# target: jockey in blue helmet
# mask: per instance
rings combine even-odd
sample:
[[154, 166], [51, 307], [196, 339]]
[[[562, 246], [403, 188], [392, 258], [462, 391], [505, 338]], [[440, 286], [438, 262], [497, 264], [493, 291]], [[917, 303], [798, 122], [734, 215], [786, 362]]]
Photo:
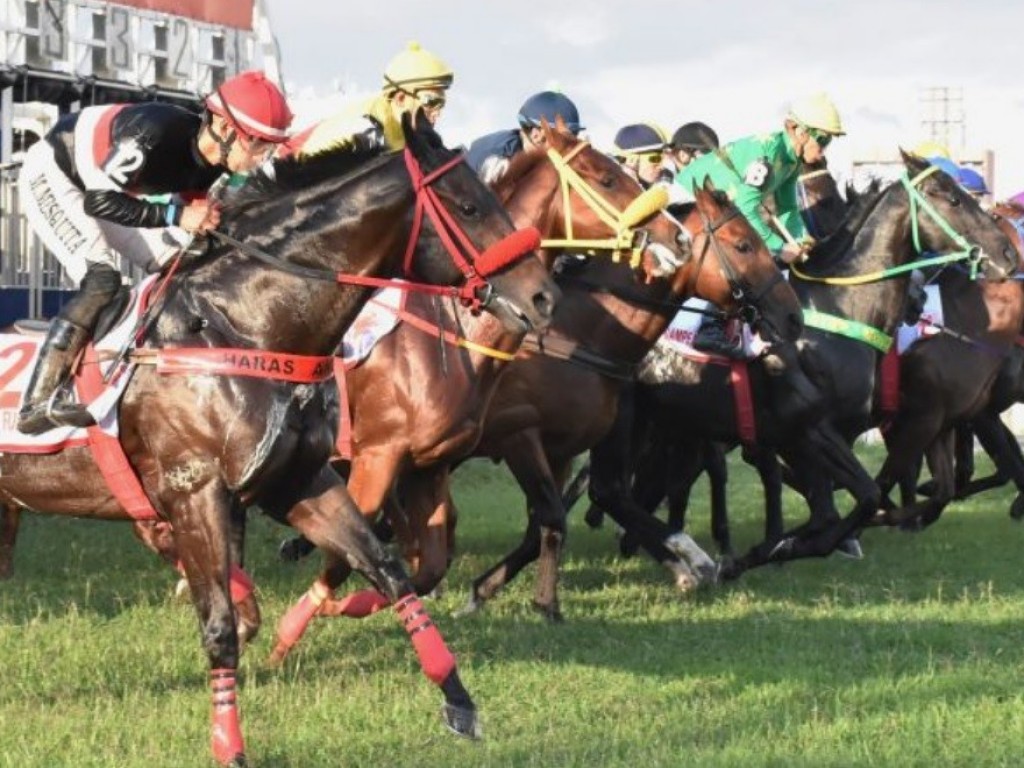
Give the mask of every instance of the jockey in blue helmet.
[[936, 167], [941, 171], [945, 173], [955, 181], [959, 180], [960, 167], [955, 162], [948, 158], [941, 155], [934, 155], [927, 158], [929, 164]]
[[984, 177], [979, 172], [972, 168], [968, 167], [960, 167], [957, 179], [961, 186], [974, 196], [981, 197], [989, 193]]
[[574, 103], [565, 95], [554, 91], [542, 91], [528, 98], [520, 107], [517, 118], [519, 128], [502, 130], [479, 138], [471, 144], [466, 159], [468, 164], [489, 184], [500, 178], [504, 173], [512, 156], [525, 149], [545, 147], [545, 138], [542, 126], [545, 121], [553, 127], [560, 117], [567, 129], [576, 134], [583, 130], [578, 110]]

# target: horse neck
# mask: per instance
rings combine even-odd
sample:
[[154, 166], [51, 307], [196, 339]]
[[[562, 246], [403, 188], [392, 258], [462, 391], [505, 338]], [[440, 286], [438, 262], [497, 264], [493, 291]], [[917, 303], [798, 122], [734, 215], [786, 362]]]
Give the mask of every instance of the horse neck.
[[627, 265], [613, 263], [607, 256], [595, 256], [578, 273], [559, 282], [563, 296], [556, 310], [551, 332], [580, 343], [592, 352], [612, 360], [638, 364], [668, 326], [675, 310], [658, 311], [582, 284], [622, 290], [639, 299], [658, 302], [674, 302], [668, 283], [661, 281], [648, 285], [641, 284]]
[[[832, 268], [822, 268], [821, 276], [849, 277], [866, 275], [908, 263], [917, 257], [912, 240], [908, 207], [904, 196], [891, 192], [876, 207], [857, 231], [842, 257]], [[902, 320], [902, 311], [907, 288], [907, 276], [902, 275], [851, 287], [795, 280], [794, 286], [803, 306], [866, 324], [891, 335]]]
[[[300, 276], [261, 263], [235, 250], [184, 276], [183, 290], [171, 299], [158, 327], [157, 337], [163, 341], [181, 341], [181, 319], [198, 316], [207, 322], [212, 345], [249, 347], [305, 355], [331, 355], [339, 345], [344, 333], [372, 294], [374, 289]], [[288, 235], [269, 246], [256, 237], [244, 241], [287, 262], [319, 270], [369, 276], [386, 276], [399, 272], [404, 244], [411, 233], [411, 188], [408, 184], [388, 203], [359, 214], [357, 207], [336, 209], [330, 214], [307, 203], [294, 207], [315, 211], [314, 215], [275, 228], [274, 232], [289, 231]], [[309, 220], [333, 222], [327, 229], [307, 231]]]

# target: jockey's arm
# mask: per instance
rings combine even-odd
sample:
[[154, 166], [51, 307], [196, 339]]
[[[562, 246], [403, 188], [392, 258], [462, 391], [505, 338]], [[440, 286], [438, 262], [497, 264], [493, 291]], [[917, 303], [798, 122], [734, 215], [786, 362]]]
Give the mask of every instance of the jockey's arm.
[[759, 188], [743, 183], [738, 183], [735, 188], [735, 197], [733, 201], [737, 208], [741, 211], [752, 227], [761, 236], [769, 250], [777, 250], [782, 248], [785, 243], [782, 237], [768, 226], [761, 217], [760, 210], [762, 203], [762, 193]]
[[87, 190], [84, 194], [84, 210], [87, 215], [116, 223], [126, 227], [141, 228], [155, 228], [176, 225], [180, 222], [183, 208], [177, 205], [161, 203], [154, 203], [139, 199], [118, 190], [103, 189], [101, 190]]
[[806, 238], [808, 234], [799, 207], [796, 183], [794, 179], [784, 183], [777, 188], [774, 195], [778, 219], [795, 241], [800, 241]]

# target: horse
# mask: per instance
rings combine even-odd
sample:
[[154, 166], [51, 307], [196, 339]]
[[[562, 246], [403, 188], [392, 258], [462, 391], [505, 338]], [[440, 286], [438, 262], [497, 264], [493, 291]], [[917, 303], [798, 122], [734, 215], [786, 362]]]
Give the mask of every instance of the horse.
[[[399, 273], [404, 266], [429, 284], [456, 285], [460, 296], [497, 314], [511, 329], [547, 325], [557, 293], [541, 263], [530, 255], [537, 233], [514, 232], [508, 216], [458, 155], [445, 148], [424, 119], [402, 121], [408, 148], [402, 152], [368, 156], [339, 150], [309, 160], [278, 162], [275, 179], [256, 180], [225, 208], [222, 229], [205, 254], [182, 262], [167, 284], [135, 361], [158, 360], [201, 375], [166, 374], [138, 361], [119, 407], [119, 442], [153, 508], [170, 524], [199, 618], [210, 671], [213, 708], [211, 743], [214, 758], [222, 765], [246, 765], [236, 691], [239, 644], [229, 588], [231, 507], [256, 503], [272, 518], [292, 525], [332, 556], [344, 557], [392, 602], [409, 635], [425, 673], [444, 693], [443, 719], [449, 728], [465, 737], [478, 734], [476, 709], [440, 633], [420, 603], [400, 562], [376, 539], [328, 462], [333, 448], [337, 392], [330, 382], [330, 357], [379, 276]], [[0, 454], [0, 500], [7, 508], [24, 505], [51, 513], [117, 520], [130, 519], [105, 482], [87, 448], [69, 448], [57, 454]], [[249, 375], [215, 375], [226, 364], [237, 374], [245, 359]], [[253, 377], [254, 369], [271, 370], [277, 362], [275, 378]], [[424, 210], [435, 220], [435, 227], [420, 227]], [[445, 246], [455, 232], [461, 248]]]
[[[512, 363], [501, 380], [485, 422], [483, 438], [473, 455], [505, 461], [528, 498], [528, 527], [520, 546], [474, 581], [465, 611], [476, 611], [529, 562], [540, 560], [533, 606], [552, 622], [562, 620], [557, 591], [558, 563], [565, 536], [565, 515], [560, 498], [573, 458], [598, 442], [614, 422], [619, 390], [686, 298], [695, 292], [732, 312], [745, 305], [769, 334], [794, 339], [802, 328], [797, 303], [760, 238], [729, 200], [710, 188], [696, 190], [697, 202], [678, 214], [694, 241], [695, 258], [670, 281], [637, 287], [616, 265], [592, 259], [560, 277], [564, 297], [547, 338], [528, 347], [528, 354]], [[714, 579], [715, 564], [687, 537], [670, 540], [649, 536], [643, 543], [659, 561], [671, 569], [681, 589], [691, 589], [698, 581], [684, 561], [694, 563], [706, 579]]]
[[[938, 278], [943, 300], [944, 320], [938, 334], [917, 340], [900, 359], [900, 409], [884, 434], [890, 452], [878, 478], [884, 492], [899, 480], [903, 491], [902, 507], [895, 510], [890, 502], [881, 521], [900, 525], [906, 529], [918, 529], [933, 524], [957, 493], [952, 437], [957, 427], [971, 421], [987, 443], [997, 445], [1004, 429], [998, 414], [1009, 405], [1018, 390], [1022, 362], [1016, 347], [1024, 321], [1024, 288], [1019, 281], [971, 281], [962, 270], [946, 269]], [[927, 499], [917, 503], [913, 495], [920, 454], [926, 455], [932, 474], [932, 492]], [[995, 223], [1011, 241], [1020, 260], [1020, 236], [1016, 226], [996, 213]], [[1004, 446], [998, 463], [1019, 471], [1013, 448]], [[1016, 500], [1010, 511], [1021, 508]]]
[[[919, 157], [902, 153], [906, 174], [865, 204], [860, 221], [851, 221], [812, 252], [809, 264], [792, 267], [791, 281], [805, 309], [806, 333], [798, 345], [802, 366], [826, 397], [826, 417], [822, 423], [850, 445], [859, 434], [878, 423], [881, 414], [877, 371], [881, 352], [891, 346], [893, 332], [903, 316], [909, 270], [919, 265], [964, 261], [994, 283], [1005, 280], [1016, 268], [1016, 251], [996, 222], [955, 181]], [[882, 498], [880, 487], [861, 468], [855, 477], [839, 480], [834, 473], [813, 470], [823, 455], [819, 448], [810, 443], [795, 446], [795, 453], [785, 457], [795, 483], [807, 499], [812, 511], [811, 521], [785, 533], [779, 544], [755, 546], [732, 565], [732, 576], [756, 565], [831, 554], [838, 544], [860, 530], [875, 513]], [[852, 493], [858, 502], [846, 518], [840, 518], [833, 505], [832, 479]], [[925, 252], [941, 254], [925, 262], [910, 260]]]
[[[419, 594], [430, 593], [445, 575], [451, 558], [454, 523], [448, 502], [450, 466], [468, 456], [478, 441], [486, 409], [501, 372], [522, 343], [523, 333], [511, 333], [484, 317], [475, 318], [456, 306], [437, 307], [426, 297], [411, 296], [400, 316], [404, 321], [376, 344], [366, 360], [345, 374], [352, 419], [352, 454], [348, 489], [362, 512], [373, 519], [384, 504], [397, 480], [403, 508], [387, 507], [389, 523], [395, 528], [414, 573], [412, 582]], [[499, 197], [519, 227], [540, 227], [545, 239], [544, 261], [551, 267], [556, 250], [549, 244], [569, 232], [595, 249], [599, 258], [636, 256], [643, 265], [652, 249], [660, 249], [666, 262], [681, 265], [690, 257], [689, 235], [672, 219], [659, 213], [665, 201], [660, 191], [643, 192], [612, 159], [558, 126], [544, 126], [548, 152], [526, 152], [515, 156], [499, 189]], [[273, 661], [280, 661], [298, 641], [312, 616], [300, 605], [280, 620]], [[361, 616], [380, 601], [365, 591], [336, 600], [328, 596], [318, 608], [317, 616]], [[346, 563], [328, 563], [319, 583], [322, 594], [332, 595], [351, 571]], [[554, 158], [567, 169], [581, 194], [559, 195], [565, 174]], [[299, 542], [287, 542], [287, 551], [299, 556], [309, 550]], [[610, 222], [602, 210], [623, 211], [617, 222]], [[650, 262], [642, 279], [654, 279]], [[629, 266], [624, 267], [630, 280], [635, 279]]]

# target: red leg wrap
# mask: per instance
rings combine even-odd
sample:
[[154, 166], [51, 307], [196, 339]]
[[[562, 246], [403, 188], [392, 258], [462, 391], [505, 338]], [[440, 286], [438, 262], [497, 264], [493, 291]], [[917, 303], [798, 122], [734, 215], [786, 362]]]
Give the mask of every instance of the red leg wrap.
[[326, 600], [321, 608], [319, 615], [324, 616], [346, 616], [352, 618], [363, 618], [373, 614], [390, 605], [390, 601], [376, 590], [368, 589], [352, 593], [339, 600]]
[[220, 765], [229, 765], [240, 757], [244, 758], [244, 744], [241, 732], [237, 702], [235, 670], [231, 669], [211, 670], [210, 679], [212, 698], [212, 726], [211, 745], [214, 757]]
[[254, 589], [254, 583], [251, 578], [244, 570], [237, 566], [233, 565], [230, 572], [230, 591], [231, 599], [234, 604], [240, 603], [250, 596]]
[[440, 633], [430, 618], [419, 599], [414, 593], [400, 598], [395, 607], [400, 619], [409, 635], [416, 652], [424, 674], [437, 685], [441, 685], [456, 667], [455, 657], [448, 649]]
[[318, 580], [293, 607], [289, 609], [279, 622], [277, 629], [278, 642], [272, 654], [272, 661], [281, 661], [299, 640], [324, 601], [330, 596], [331, 591], [323, 581]]

